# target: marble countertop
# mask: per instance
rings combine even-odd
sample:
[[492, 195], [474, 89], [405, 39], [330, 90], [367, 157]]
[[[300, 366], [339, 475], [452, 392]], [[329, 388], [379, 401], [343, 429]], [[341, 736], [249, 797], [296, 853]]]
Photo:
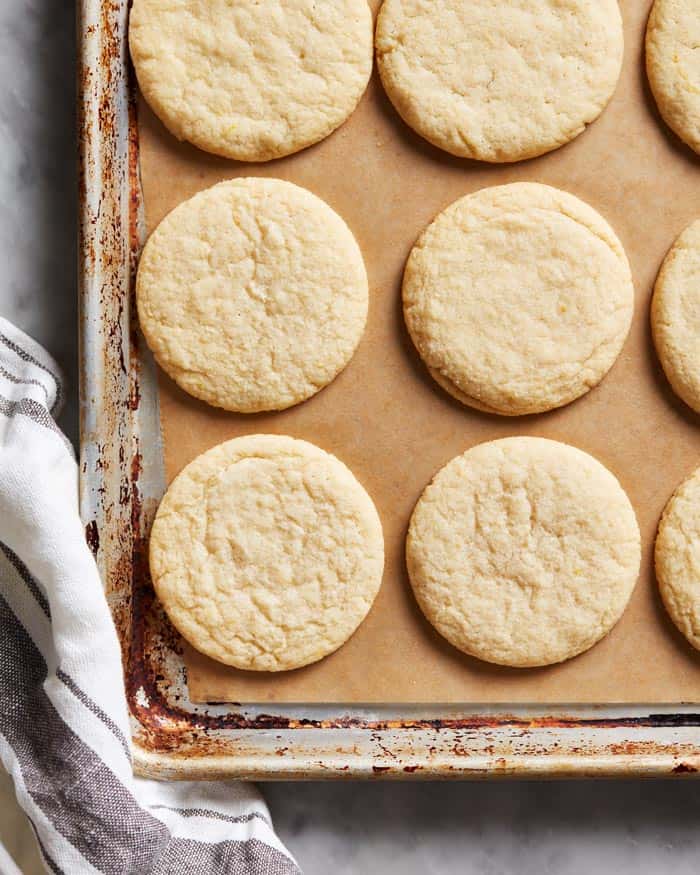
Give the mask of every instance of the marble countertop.
[[[428, 784], [289, 784], [264, 788], [278, 829], [308, 875], [371, 873], [411, 875], [415, 873], [498, 873], [575, 875], [591, 872], [652, 875], [671, 869], [675, 875], [697, 873], [700, 859], [700, 785], [687, 782]], [[3, 273], [0, 285], [0, 311], [48, 347], [64, 369], [70, 392], [60, 423], [74, 441], [77, 436], [77, 314], [75, 279], [76, 239], [74, 113], [74, 7], [65, 0], [4, 0], [0, 7], [0, 251]], [[0, 836], [27, 875], [42, 872], [29, 829], [14, 805], [10, 781], [0, 773]]]

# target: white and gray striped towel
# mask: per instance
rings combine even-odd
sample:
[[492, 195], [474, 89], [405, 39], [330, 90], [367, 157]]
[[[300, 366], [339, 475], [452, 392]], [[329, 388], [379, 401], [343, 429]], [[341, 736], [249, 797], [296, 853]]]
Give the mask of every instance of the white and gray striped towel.
[[53, 873], [131, 875], [182, 873], [193, 875], [220, 873], [286, 875], [300, 871], [274, 833], [265, 804], [253, 786], [236, 783], [160, 783], [133, 778], [119, 647], [93, 558], [87, 547], [78, 513], [78, 472], [72, 449], [52, 418], [61, 404], [63, 390], [56, 365], [38, 344], [0, 318], [0, 759], [14, 780], [18, 800], [33, 825], [47, 869]]

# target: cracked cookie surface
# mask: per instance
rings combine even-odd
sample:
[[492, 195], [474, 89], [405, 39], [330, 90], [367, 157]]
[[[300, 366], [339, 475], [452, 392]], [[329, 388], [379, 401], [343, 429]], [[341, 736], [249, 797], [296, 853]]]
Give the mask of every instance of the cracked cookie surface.
[[677, 395], [694, 410], [700, 413], [700, 219], [685, 229], [674, 244], [665, 259], [656, 282], [652, 304], [652, 329], [657, 353], [669, 382]]
[[517, 183], [483, 189], [454, 202], [431, 223], [416, 243], [408, 259], [403, 280], [403, 306], [407, 326], [416, 347], [436, 381], [461, 402], [502, 416], [543, 412], [570, 403], [599, 383], [614, 364], [629, 332], [634, 306], [634, 291], [628, 259], [614, 231], [596, 211], [573, 195], [538, 183]]
[[384, 560], [382, 527], [373, 502], [348, 468], [335, 458], [312, 444], [285, 436], [257, 435], [233, 439], [210, 450], [190, 463], [172, 483], [159, 507], [150, 539], [150, 566], [155, 590], [176, 629], [198, 650], [219, 661], [245, 670], [284, 671], [313, 663], [337, 649], [351, 636], [370, 610], [381, 583]]
[[371, 73], [373, 48], [372, 17], [366, 0], [192, 0], [135, 0], [130, 18], [130, 49], [141, 91], [154, 112], [178, 139], [186, 140], [207, 151], [240, 161], [264, 161], [290, 154], [323, 139], [344, 122], [354, 110], [366, 88]]
[[303, 188], [277, 179], [242, 178], [216, 185], [180, 205], [161, 222], [146, 244], [139, 266], [136, 288], [139, 321], [145, 337], [159, 364], [185, 391], [213, 405], [243, 413], [283, 409], [307, 399], [331, 382], [350, 361], [364, 332], [368, 307], [368, 280], [361, 252], [348, 226], [327, 204]]
[[455, 155], [492, 162], [508, 162], [539, 156], [573, 139], [600, 114], [614, 93], [621, 70], [624, 41], [618, 0], [498, 0], [432, 0], [385, 0], [378, 18], [375, 41], [379, 71], [388, 96], [406, 123], [431, 143]]
[[661, 595], [665, 606], [674, 623], [692, 645], [700, 651], [700, 468], [679, 486], [667, 505], [661, 520], [655, 546], [655, 567]]
[[646, 65], [649, 82], [660, 113], [666, 123], [687, 145], [700, 155], [700, 4], [695, 0], [655, 0], [649, 19], [646, 37]]
[[614, 475], [590, 455], [570, 446], [541, 438], [517, 437], [481, 444], [452, 460], [439, 472], [418, 501], [410, 523], [406, 547], [408, 571], [418, 603], [431, 624], [455, 647], [485, 661], [515, 667], [535, 667], [561, 662], [588, 649], [608, 633], [622, 616], [638, 577], [641, 553], [639, 527], [630, 501]]

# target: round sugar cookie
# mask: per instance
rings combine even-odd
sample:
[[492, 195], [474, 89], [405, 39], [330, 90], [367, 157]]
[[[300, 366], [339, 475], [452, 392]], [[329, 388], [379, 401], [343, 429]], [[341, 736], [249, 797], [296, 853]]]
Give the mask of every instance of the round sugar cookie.
[[339, 460], [310, 443], [282, 436], [256, 435], [230, 440], [196, 458], [173, 482], [159, 507], [150, 539], [150, 567], [155, 590], [176, 629], [198, 650], [216, 660], [245, 670], [279, 671], [297, 668], [321, 659], [345, 643], [368, 614], [381, 583], [384, 559], [382, 527], [373, 503], [351, 472]]
[[674, 623], [693, 646], [700, 650], [700, 468], [681, 484], [667, 504], [660, 523], [655, 546], [655, 565], [660, 592], [665, 606]]
[[665, 373], [676, 394], [695, 411], [700, 412], [700, 219], [689, 226], [679, 237], [667, 255], [656, 282], [652, 304], [652, 328], [655, 345]]
[[490, 162], [512, 162], [541, 155], [571, 141], [599, 116], [613, 95], [621, 70], [624, 42], [621, 18], [617, 0], [567, 0], [566, 4], [549, 0], [469, 0], [385, 0], [378, 18], [375, 41], [379, 71], [386, 93], [405, 122], [430, 143], [455, 155]]
[[410, 523], [406, 548], [408, 571], [416, 599], [429, 622], [455, 647], [484, 661], [516, 667], [533, 667], [557, 663], [587, 650], [609, 632], [622, 615], [636, 583], [641, 560], [640, 533], [632, 506], [616, 478], [594, 458], [570, 446], [541, 438], [517, 437], [481, 444], [452, 460], [439, 472], [418, 501]]
[[366, 0], [195, 0], [135, 0], [130, 19], [130, 50], [141, 91], [154, 112], [178, 139], [186, 140], [208, 152], [243, 161], [266, 161], [293, 153], [325, 138], [350, 116], [365, 91], [372, 69], [373, 37], [372, 16]]
[[655, 0], [648, 22], [646, 37], [646, 64], [649, 83], [660, 113], [666, 123], [680, 138], [696, 152], [700, 154], [700, 51], [700, 4], [695, 0]]
[[368, 282], [361, 252], [348, 226], [327, 204], [306, 190], [282, 180], [243, 178], [218, 184], [180, 205], [161, 222], [146, 244], [139, 266], [136, 288], [139, 318], [143, 333], [159, 364], [185, 391], [215, 406], [244, 413], [283, 409], [307, 399], [329, 383], [349, 362], [362, 336], [368, 311]]
[[403, 300], [406, 323], [415, 346], [437, 382], [462, 402], [493, 413], [512, 416], [546, 411], [571, 402], [599, 383], [616, 361], [629, 331], [634, 307], [634, 290], [627, 256], [613, 230], [597, 212], [571, 194], [537, 183], [517, 183], [483, 189], [458, 200], [441, 213], [422, 234], [408, 258], [403, 281]]

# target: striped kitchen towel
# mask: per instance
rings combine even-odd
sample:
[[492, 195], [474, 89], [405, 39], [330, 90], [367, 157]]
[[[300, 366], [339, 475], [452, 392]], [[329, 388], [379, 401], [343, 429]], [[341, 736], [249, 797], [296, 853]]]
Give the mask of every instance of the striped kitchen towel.
[[167, 784], [133, 778], [119, 646], [93, 558], [86, 544], [78, 512], [78, 471], [73, 451], [54, 421], [64, 391], [57, 367], [41, 347], [4, 320], [0, 318], [0, 758], [14, 781], [18, 801], [32, 823], [47, 870], [58, 874], [107, 873], [114, 875], [246, 873], [286, 875], [300, 871], [273, 831], [266, 806], [257, 791], [248, 784], [189, 782]]

